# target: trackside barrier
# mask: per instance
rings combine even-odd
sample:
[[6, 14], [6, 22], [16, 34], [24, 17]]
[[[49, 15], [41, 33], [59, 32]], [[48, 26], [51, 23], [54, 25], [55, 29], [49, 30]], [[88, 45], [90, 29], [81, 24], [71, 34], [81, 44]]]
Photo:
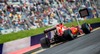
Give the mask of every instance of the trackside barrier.
[[99, 27], [100, 27], [100, 23], [93, 23], [95, 24], [90, 24], [93, 29]]
[[[42, 33], [42, 34], [37, 35], [35, 36], [31, 36], [31, 46], [35, 45], [40, 43], [40, 39], [46, 35]], [[49, 38], [51, 38], [51, 32], [48, 33]]]
[[[7, 54], [18, 50], [29, 47], [33, 46], [39, 43], [40, 43], [40, 39], [45, 36], [43, 35], [45, 34], [41, 34], [37, 35], [25, 38], [17, 40], [11, 41], [6, 43], [0, 44], [0, 54]], [[91, 26], [94, 28], [92, 29], [99, 27], [100, 27], [100, 22], [98, 23], [91, 24]], [[52, 36], [53, 32], [49, 32], [48, 35], [50, 39], [53, 35]], [[19, 44], [16, 44], [17, 43]], [[7, 47], [9, 48], [6, 48]], [[13, 50], [14, 50], [15, 51], [13, 51]]]
[[3, 44], [0, 44], [0, 54], [2, 54], [3, 46]]

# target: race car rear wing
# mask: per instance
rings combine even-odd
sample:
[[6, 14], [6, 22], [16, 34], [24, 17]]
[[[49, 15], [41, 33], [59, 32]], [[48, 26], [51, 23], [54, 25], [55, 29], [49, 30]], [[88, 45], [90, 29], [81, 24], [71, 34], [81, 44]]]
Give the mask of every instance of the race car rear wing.
[[56, 27], [54, 27], [44, 30], [44, 34], [45, 34], [56, 29]]

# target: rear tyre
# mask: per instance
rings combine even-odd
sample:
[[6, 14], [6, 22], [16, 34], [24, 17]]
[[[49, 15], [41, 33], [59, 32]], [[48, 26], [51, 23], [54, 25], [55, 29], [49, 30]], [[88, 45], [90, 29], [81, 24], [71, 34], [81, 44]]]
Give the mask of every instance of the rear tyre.
[[65, 30], [63, 36], [66, 40], [73, 40], [74, 38], [71, 30], [69, 29], [67, 30]]
[[41, 37], [40, 44], [41, 42], [41, 47], [44, 48], [49, 48], [51, 44], [50, 43], [50, 39], [45, 37], [43, 37], [42, 39]]
[[85, 34], [89, 34], [90, 32], [90, 28], [88, 24], [87, 23], [83, 23], [85, 24], [81, 24], [83, 25], [81, 26], [83, 31]]

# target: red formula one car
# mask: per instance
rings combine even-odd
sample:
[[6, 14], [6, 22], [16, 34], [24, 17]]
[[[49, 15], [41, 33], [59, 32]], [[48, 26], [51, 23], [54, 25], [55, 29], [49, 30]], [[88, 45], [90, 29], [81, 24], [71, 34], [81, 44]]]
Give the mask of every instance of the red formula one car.
[[[61, 23], [57, 25], [55, 26], [57, 27], [54, 27], [47, 29], [44, 31], [45, 37], [41, 38], [40, 42], [43, 49], [44, 48], [49, 48], [51, 44], [62, 42], [72, 40], [76, 38], [78, 34], [79, 35], [83, 33], [87, 34], [91, 32], [92, 28], [89, 24], [86, 23], [82, 24], [81, 28], [80, 28], [77, 26], [68, 27], [68, 28]], [[55, 34], [54, 34], [53, 38], [48, 38], [47, 33], [51, 31], [54, 31]]]

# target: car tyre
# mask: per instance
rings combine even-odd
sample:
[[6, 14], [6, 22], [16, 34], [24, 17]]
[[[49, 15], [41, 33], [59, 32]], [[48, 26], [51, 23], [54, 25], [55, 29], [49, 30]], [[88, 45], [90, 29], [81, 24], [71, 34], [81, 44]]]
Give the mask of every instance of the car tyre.
[[69, 29], [67, 30], [65, 30], [63, 35], [66, 40], [73, 40], [74, 38], [71, 30]]
[[85, 34], [89, 34], [90, 32], [90, 28], [88, 24], [87, 23], [83, 23], [85, 24], [81, 24], [83, 25], [81, 26], [83, 31]]
[[44, 48], [50, 48], [51, 43], [50, 45], [50, 39], [45, 37], [43, 37], [42, 39], [41, 37], [40, 44], [41, 42], [41, 47]]

